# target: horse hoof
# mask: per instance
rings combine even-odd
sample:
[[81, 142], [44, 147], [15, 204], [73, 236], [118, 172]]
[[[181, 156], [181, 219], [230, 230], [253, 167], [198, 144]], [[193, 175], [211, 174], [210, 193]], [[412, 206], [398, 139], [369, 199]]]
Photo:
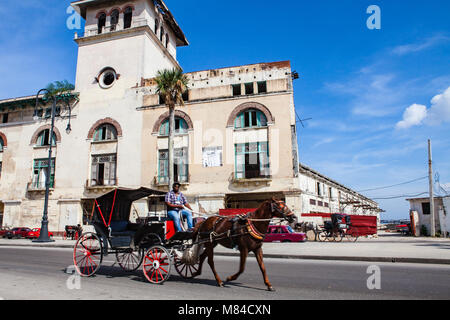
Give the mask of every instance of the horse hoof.
[[268, 287], [268, 291], [273, 292], [277, 291], [272, 287], [270, 287], [272, 286]]
[[217, 285], [221, 288], [224, 288], [224, 284], [222, 283], [221, 283]]

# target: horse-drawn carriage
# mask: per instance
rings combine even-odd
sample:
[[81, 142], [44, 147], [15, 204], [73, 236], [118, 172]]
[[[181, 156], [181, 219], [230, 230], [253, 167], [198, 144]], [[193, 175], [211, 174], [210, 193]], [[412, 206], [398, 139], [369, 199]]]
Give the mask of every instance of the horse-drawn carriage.
[[341, 242], [345, 238], [350, 241], [356, 241], [358, 237], [354, 233], [348, 232], [351, 227], [351, 216], [343, 214], [331, 214], [331, 221], [325, 221], [323, 229], [318, 233], [318, 237], [320, 242], [327, 241], [332, 241]]
[[228, 281], [236, 280], [244, 270], [245, 260], [249, 251], [254, 252], [263, 273], [264, 280], [269, 290], [273, 289], [267, 277], [263, 261], [262, 244], [270, 222], [274, 218], [279, 218], [294, 223], [295, 217], [288, 207], [281, 201], [274, 199], [266, 201], [255, 211], [238, 217], [222, 217], [214, 214], [206, 219], [197, 219], [194, 231], [175, 232], [174, 222], [166, 217], [150, 216], [138, 223], [131, 223], [130, 214], [133, 202], [152, 196], [164, 196], [162, 192], [144, 188], [133, 190], [119, 188], [96, 199], [89, 221], [96, 231], [82, 234], [74, 247], [73, 260], [77, 272], [84, 277], [90, 277], [97, 273], [105, 256], [112, 254], [116, 255], [116, 262], [124, 271], [131, 272], [138, 270], [141, 266], [144, 274], [148, 281], [155, 284], [161, 284], [169, 279], [173, 266], [182, 278], [190, 279], [200, 275], [203, 263], [207, 258], [219, 286], [223, 286], [223, 282], [217, 274], [214, 267], [213, 254], [214, 247], [220, 244], [228, 248], [238, 248], [241, 252], [240, 272], [228, 278]]
[[165, 217], [154, 216], [146, 218], [140, 223], [130, 223], [130, 213], [133, 202], [151, 196], [163, 196], [164, 193], [146, 188], [142, 188], [137, 190], [117, 189], [95, 200], [90, 222], [96, 231], [82, 234], [75, 246], [73, 256], [74, 265], [79, 274], [84, 277], [89, 277], [95, 275], [99, 269], [104, 257], [112, 254], [116, 255], [116, 262], [124, 271], [131, 272], [138, 270], [142, 264], [144, 274], [150, 283], [160, 284], [166, 281], [170, 276], [172, 267], [184, 278], [189, 278], [197, 271], [198, 259], [182, 258], [190, 254], [189, 249], [193, 246], [192, 232], [175, 232], [174, 223]]

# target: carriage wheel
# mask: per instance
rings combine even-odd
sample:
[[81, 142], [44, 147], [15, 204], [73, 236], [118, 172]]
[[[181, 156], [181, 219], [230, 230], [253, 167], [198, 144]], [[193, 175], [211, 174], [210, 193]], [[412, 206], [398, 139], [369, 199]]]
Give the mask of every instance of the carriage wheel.
[[333, 236], [333, 240], [336, 242], [342, 242], [343, 238], [343, 237], [342, 233], [338, 231], [339, 232], [335, 232]]
[[82, 235], [77, 242], [74, 248], [73, 259], [74, 264], [77, 271], [82, 277], [88, 277], [92, 276], [99, 270], [103, 257], [102, 244], [99, 237], [95, 234], [91, 233], [87, 233]]
[[175, 268], [178, 273], [182, 278], [187, 279], [192, 279], [196, 277], [196, 273], [198, 272], [199, 268], [199, 261], [194, 264], [186, 264], [182, 259], [176, 252], [174, 255], [174, 262]]
[[144, 252], [141, 248], [137, 251], [133, 251], [131, 248], [125, 251], [116, 251], [116, 258], [118, 263], [123, 270], [127, 272], [133, 272], [137, 270], [141, 265], [143, 261], [144, 256]]
[[170, 276], [171, 266], [172, 265], [170, 253], [162, 246], [154, 246], [145, 254], [143, 264], [143, 270], [144, 274], [148, 281], [154, 284], [161, 284], [168, 280]]

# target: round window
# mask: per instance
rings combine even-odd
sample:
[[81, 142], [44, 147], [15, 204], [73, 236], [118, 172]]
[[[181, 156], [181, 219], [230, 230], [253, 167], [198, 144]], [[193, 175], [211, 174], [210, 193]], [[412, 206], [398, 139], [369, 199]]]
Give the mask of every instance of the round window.
[[99, 79], [99, 83], [102, 88], [107, 89], [113, 86], [117, 78], [116, 72], [112, 69], [108, 69], [104, 71], [103, 71], [100, 76]]

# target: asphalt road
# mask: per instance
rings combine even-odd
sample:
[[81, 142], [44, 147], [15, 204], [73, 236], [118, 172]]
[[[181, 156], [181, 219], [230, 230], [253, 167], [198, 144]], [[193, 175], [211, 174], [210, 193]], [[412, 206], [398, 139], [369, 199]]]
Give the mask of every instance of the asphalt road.
[[[450, 299], [450, 267], [442, 265], [394, 264], [381, 263], [377, 264], [381, 271], [381, 290], [368, 290], [367, 285], [367, 270], [371, 263], [355, 262], [315, 261], [276, 259], [265, 259], [270, 279], [277, 292], [266, 291], [259, 268], [254, 258], [249, 258], [245, 274], [236, 282], [227, 284], [225, 288], [218, 288], [208, 265], [205, 264], [203, 275], [191, 281], [185, 281], [175, 274], [162, 286], [147, 283], [140, 270], [131, 274], [124, 273], [117, 267], [111, 267], [113, 257], [109, 257], [95, 277], [81, 279], [78, 290], [75, 279], [65, 272], [66, 267], [70, 266], [72, 251], [68, 249], [59, 249], [0, 247], [0, 299], [67, 299], [71, 300], [120, 299], [183, 299], [192, 300], [203, 299], [210, 300], [245, 299], [275, 300], [282, 299], [295, 300], [304, 299]], [[237, 271], [239, 260], [234, 257], [216, 257], [216, 268], [223, 279]]]

